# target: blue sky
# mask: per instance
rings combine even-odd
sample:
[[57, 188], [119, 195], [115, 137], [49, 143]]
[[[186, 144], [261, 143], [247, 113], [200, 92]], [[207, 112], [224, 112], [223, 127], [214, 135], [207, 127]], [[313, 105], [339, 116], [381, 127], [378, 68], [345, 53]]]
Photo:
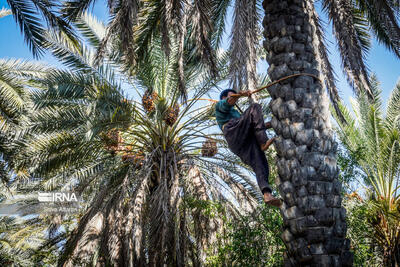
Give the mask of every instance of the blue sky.
[[[374, 41], [373, 45], [368, 57], [367, 63], [371, 71], [376, 73], [381, 83], [381, 88], [383, 92], [382, 96], [385, 102], [388, 98], [390, 93], [400, 76], [400, 60], [387, 50], [386, 48]], [[3, 36], [0, 40], [0, 58], [18, 58], [32, 60], [33, 58], [24, 41], [23, 37], [12, 16], [8, 16], [0, 19], [0, 36]], [[353, 96], [353, 93], [342, 73], [339, 56], [331, 31], [331, 27], [327, 27], [327, 37], [329, 42], [329, 46], [331, 54], [331, 62], [333, 63], [338, 79], [337, 85], [340, 91], [340, 94], [347, 104], [350, 96]], [[107, 21], [107, 13], [105, 1], [99, 1], [92, 10], [95, 15], [104, 21]], [[47, 55], [40, 59], [53, 65], [58, 65], [57, 60], [49, 55]], [[259, 65], [259, 71], [266, 71], [268, 65], [264, 62]], [[6, 0], [0, 0], [0, 9], [7, 6]], [[228, 33], [224, 43], [228, 45]], [[325, 21], [327, 20], [322, 16]]]

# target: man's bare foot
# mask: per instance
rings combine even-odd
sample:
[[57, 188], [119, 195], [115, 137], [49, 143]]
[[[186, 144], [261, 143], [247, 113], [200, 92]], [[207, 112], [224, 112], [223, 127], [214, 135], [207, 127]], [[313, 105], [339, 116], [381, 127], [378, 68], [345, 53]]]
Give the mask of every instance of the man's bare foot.
[[272, 126], [271, 121], [269, 121], [265, 123], [266, 130], [267, 129], [272, 128]]
[[282, 205], [282, 201], [280, 199], [273, 197], [271, 193], [264, 193], [264, 202], [268, 205], [274, 206], [276, 207], [280, 207]]
[[265, 144], [261, 145], [261, 150], [266, 151], [273, 142], [274, 142], [275, 138], [274, 136], [273, 138], [269, 139]]

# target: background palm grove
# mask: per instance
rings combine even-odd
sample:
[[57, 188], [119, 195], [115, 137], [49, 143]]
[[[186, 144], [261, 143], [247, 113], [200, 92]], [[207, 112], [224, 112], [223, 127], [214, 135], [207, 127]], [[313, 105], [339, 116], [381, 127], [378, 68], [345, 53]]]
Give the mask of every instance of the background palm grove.
[[[49, 54], [57, 58], [57, 65], [17, 59], [0, 58], [0, 266], [354, 266], [400, 266], [400, 212], [399, 199], [400, 159], [400, 83], [395, 85], [387, 102], [382, 99], [378, 77], [372, 74], [365, 63], [373, 38], [387, 48], [387, 53], [400, 58], [400, 1], [392, 0], [264, 0], [234, 0], [119, 0], [99, 1], [7, 0], [7, 6], [0, 10], [0, 24], [4, 16], [13, 17], [32, 55], [37, 59]], [[300, 76], [285, 80], [250, 98], [238, 102], [242, 111], [254, 100], [262, 105], [266, 120], [272, 120], [275, 147], [267, 152], [271, 173], [270, 182], [285, 202], [280, 209], [265, 206], [251, 170], [229, 151], [214, 118], [214, 99], [219, 91], [230, 86], [236, 91], [251, 90], [295, 73], [305, 73], [320, 77]], [[319, 16], [327, 17], [339, 51], [343, 72], [355, 95], [350, 108], [340, 99], [335, 75], [326, 45], [325, 30]], [[54, 212], [45, 211], [37, 199], [38, 192], [76, 192], [80, 198], [80, 206], [67, 212], [60, 207]], [[107, 26], [89, 12], [94, 4], [108, 6]], [[257, 71], [258, 63], [264, 59], [268, 64], [268, 72]], [[226, 30], [231, 34], [229, 49], [223, 49]], [[4, 212], [16, 206], [22, 209]]]

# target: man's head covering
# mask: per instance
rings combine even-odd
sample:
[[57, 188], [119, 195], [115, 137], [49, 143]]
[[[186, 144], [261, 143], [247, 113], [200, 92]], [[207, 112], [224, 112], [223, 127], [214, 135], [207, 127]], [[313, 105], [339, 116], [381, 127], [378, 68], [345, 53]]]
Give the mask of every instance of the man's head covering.
[[236, 95], [236, 91], [235, 91], [232, 89], [227, 89], [223, 90], [220, 94], [220, 99], [221, 101], [223, 97], [227, 97], [229, 92], [235, 93]]

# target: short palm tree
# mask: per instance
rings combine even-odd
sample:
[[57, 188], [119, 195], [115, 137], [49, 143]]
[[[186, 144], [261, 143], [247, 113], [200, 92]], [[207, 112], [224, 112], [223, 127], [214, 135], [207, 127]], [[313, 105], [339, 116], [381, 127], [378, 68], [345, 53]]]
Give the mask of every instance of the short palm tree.
[[364, 180], [358, 182], [365, 185], [365, 189], [363, 201], [368, 207], [369, 222], [374, 231], [372, 238], [382, 249], [385, 266], [398, 266], [400, 262], [399, 238], [400, 234], [399, 184], [400, 178], [400, 82], [396, 86], [392, 92], [386, 107], [386, 115], [384, 112], [380, 95], [379, 85], [375, 77], [372, 80], [372, 87], [374, 94], [374, 100], [369, 100], [365, 95], [361, 95], [352, 101], [354, 115], [352, 115], [343, 104], [340, 107], [348, 123], [346, 124], [337, 119], [338, 123], [337, 133], [341, 142], [351, 155], [359, 155], [354, 158], [356, 165], [363, 172]]
[[[274, 116], [273, 127], [278, 136], [275, 143], [278, 154], [278, 166], [281, 184], [280, 190], [286, 204], [282, 207], [285, 224], [285, 241], [289, 249], [286, 264], [295, 266], [312, 263], [319, 265], [351, 265], [352, 259], [345, 236], [346, 230], [344, 211], [341, 207], [340, 184], [337, 180], [338, 174], [335, 155], [336, 148], [330, 129], [328, 106], [323, 85], [327, 87], [329, 96], [338, 112], [338, 95], [335, 83], [335, 77], [324, 42], [324, 32], [317, 14], [314, 1], [276, 0], [263, 2], [264, 13], [263, 26], [265, 40], [263, 44], [269, 66], [268, 73], [272, 81], [296, 73], [307, 73], [321, 77], [322, 82], [315, 78], [304, 76], [288, 80], [270, 88], [272, 112]], [[225, 20], [230, 1], [129, 1], [109, 1], [109, 7], [112, 18], [106, 35], [98, 52], [99, 58], [106, 53], [103, 48], [109, 40], [117, 40], [128, 66], [135, 66], [144, 58], [154, 36], [161, 36], [163, 50], [168, 54], [171, 38], [179, 43], [180, 87], [183, 91], [183, 67], [186, 60], [197, 55], [214, 74], [216, 68], [213, 48], [218, 48], [225, 25]], [[364, 91], [372, 98], [371, 84], [364, 59], [370, 46], [370, 31], [396, 55], [400, 55], [400, 30], [396, 15], [399, 11], [398, 1], [341, 0], [337, 1], [323, 0], [322, 4], [323, 10], [331, 22], [341, 56], [344, 72], [356, 93]], [[238, 90], [255, 87], [254, 81], [259, 30], [259, 13], [261, 1], [249, 1], [236, 0], [233, 19], [230, 70], [232, 85]], [[65, 3], [63, 12], [67, 18], [73, 19], [87, 8], [94, 0], [77, 1], [72, 0]], [[187, 45], [195, 46], [193, 53], [187, 54], [182, 52]]]
[[[186, 264], [200, 265], [204, 262], [207, 250], [222, 226], [222, 221], [217, 218], [211, 219], [201, 211], [215, 202], [221, 203], [227, 215], [239, 212], [238, 206], [254, 207], [261, 196], [253, 182], [238, 165], [237, 158], [225, 151], [219, 136], [212, 134], [211, 126], [216, 124], [210, 118], [209, 106], [199, 105], [199, 98], [217, 84], [219, 80], [206, 77], [203, 69], [197, 67], [195, 58], [185, 65], [186, 84], [190, 98], [186, 104], [179, 103], [181, 93], [178, 86], [177, 44], [171, 44], [171, 54], [168, 59], [160, 48], [161, 39], [153, 39], [152, 50], [139, 70], [133, 73], [122, 72], [120, 55], [114, 55], [96, 68], [94, 64], [94, 53], [105, 33], [104, 26], [92, 17], [86, 15], [76, 22], [76, 26], [91, 46], [77, 47], [53, 32], [47, 35], [45, 46], [67, 66], [68, 70], [51, 69], [45, 77], [33, 77], [34, 86], [30, 93], [32, 103], [31, 112], [23, 117], [18, 141], [20, 152], [16, 160], [16, 170], [27, 170], [34, 177], [40, 177], [39, 190], [74, 190], [82, 195], [86, 203], [81, 214], [65, 215], [64, 220], [76, 219], [76, 228], [68, 238], [59, 261], [59, 265], [72, 266], [91, 262], [124, 266], [158, 266], [165, 263], [175, 266], [182, 266]], [[201, 152], [205, 136], [223, 147], [213, 158], [204, 157]], [[122, 92], [121, 86], [135, 89], [133, 100], [127, 99]], [[66, 233], [56, 231], [56, 240], [63, 243]], [[221, 69], [226, 58], [222, 57]]]

